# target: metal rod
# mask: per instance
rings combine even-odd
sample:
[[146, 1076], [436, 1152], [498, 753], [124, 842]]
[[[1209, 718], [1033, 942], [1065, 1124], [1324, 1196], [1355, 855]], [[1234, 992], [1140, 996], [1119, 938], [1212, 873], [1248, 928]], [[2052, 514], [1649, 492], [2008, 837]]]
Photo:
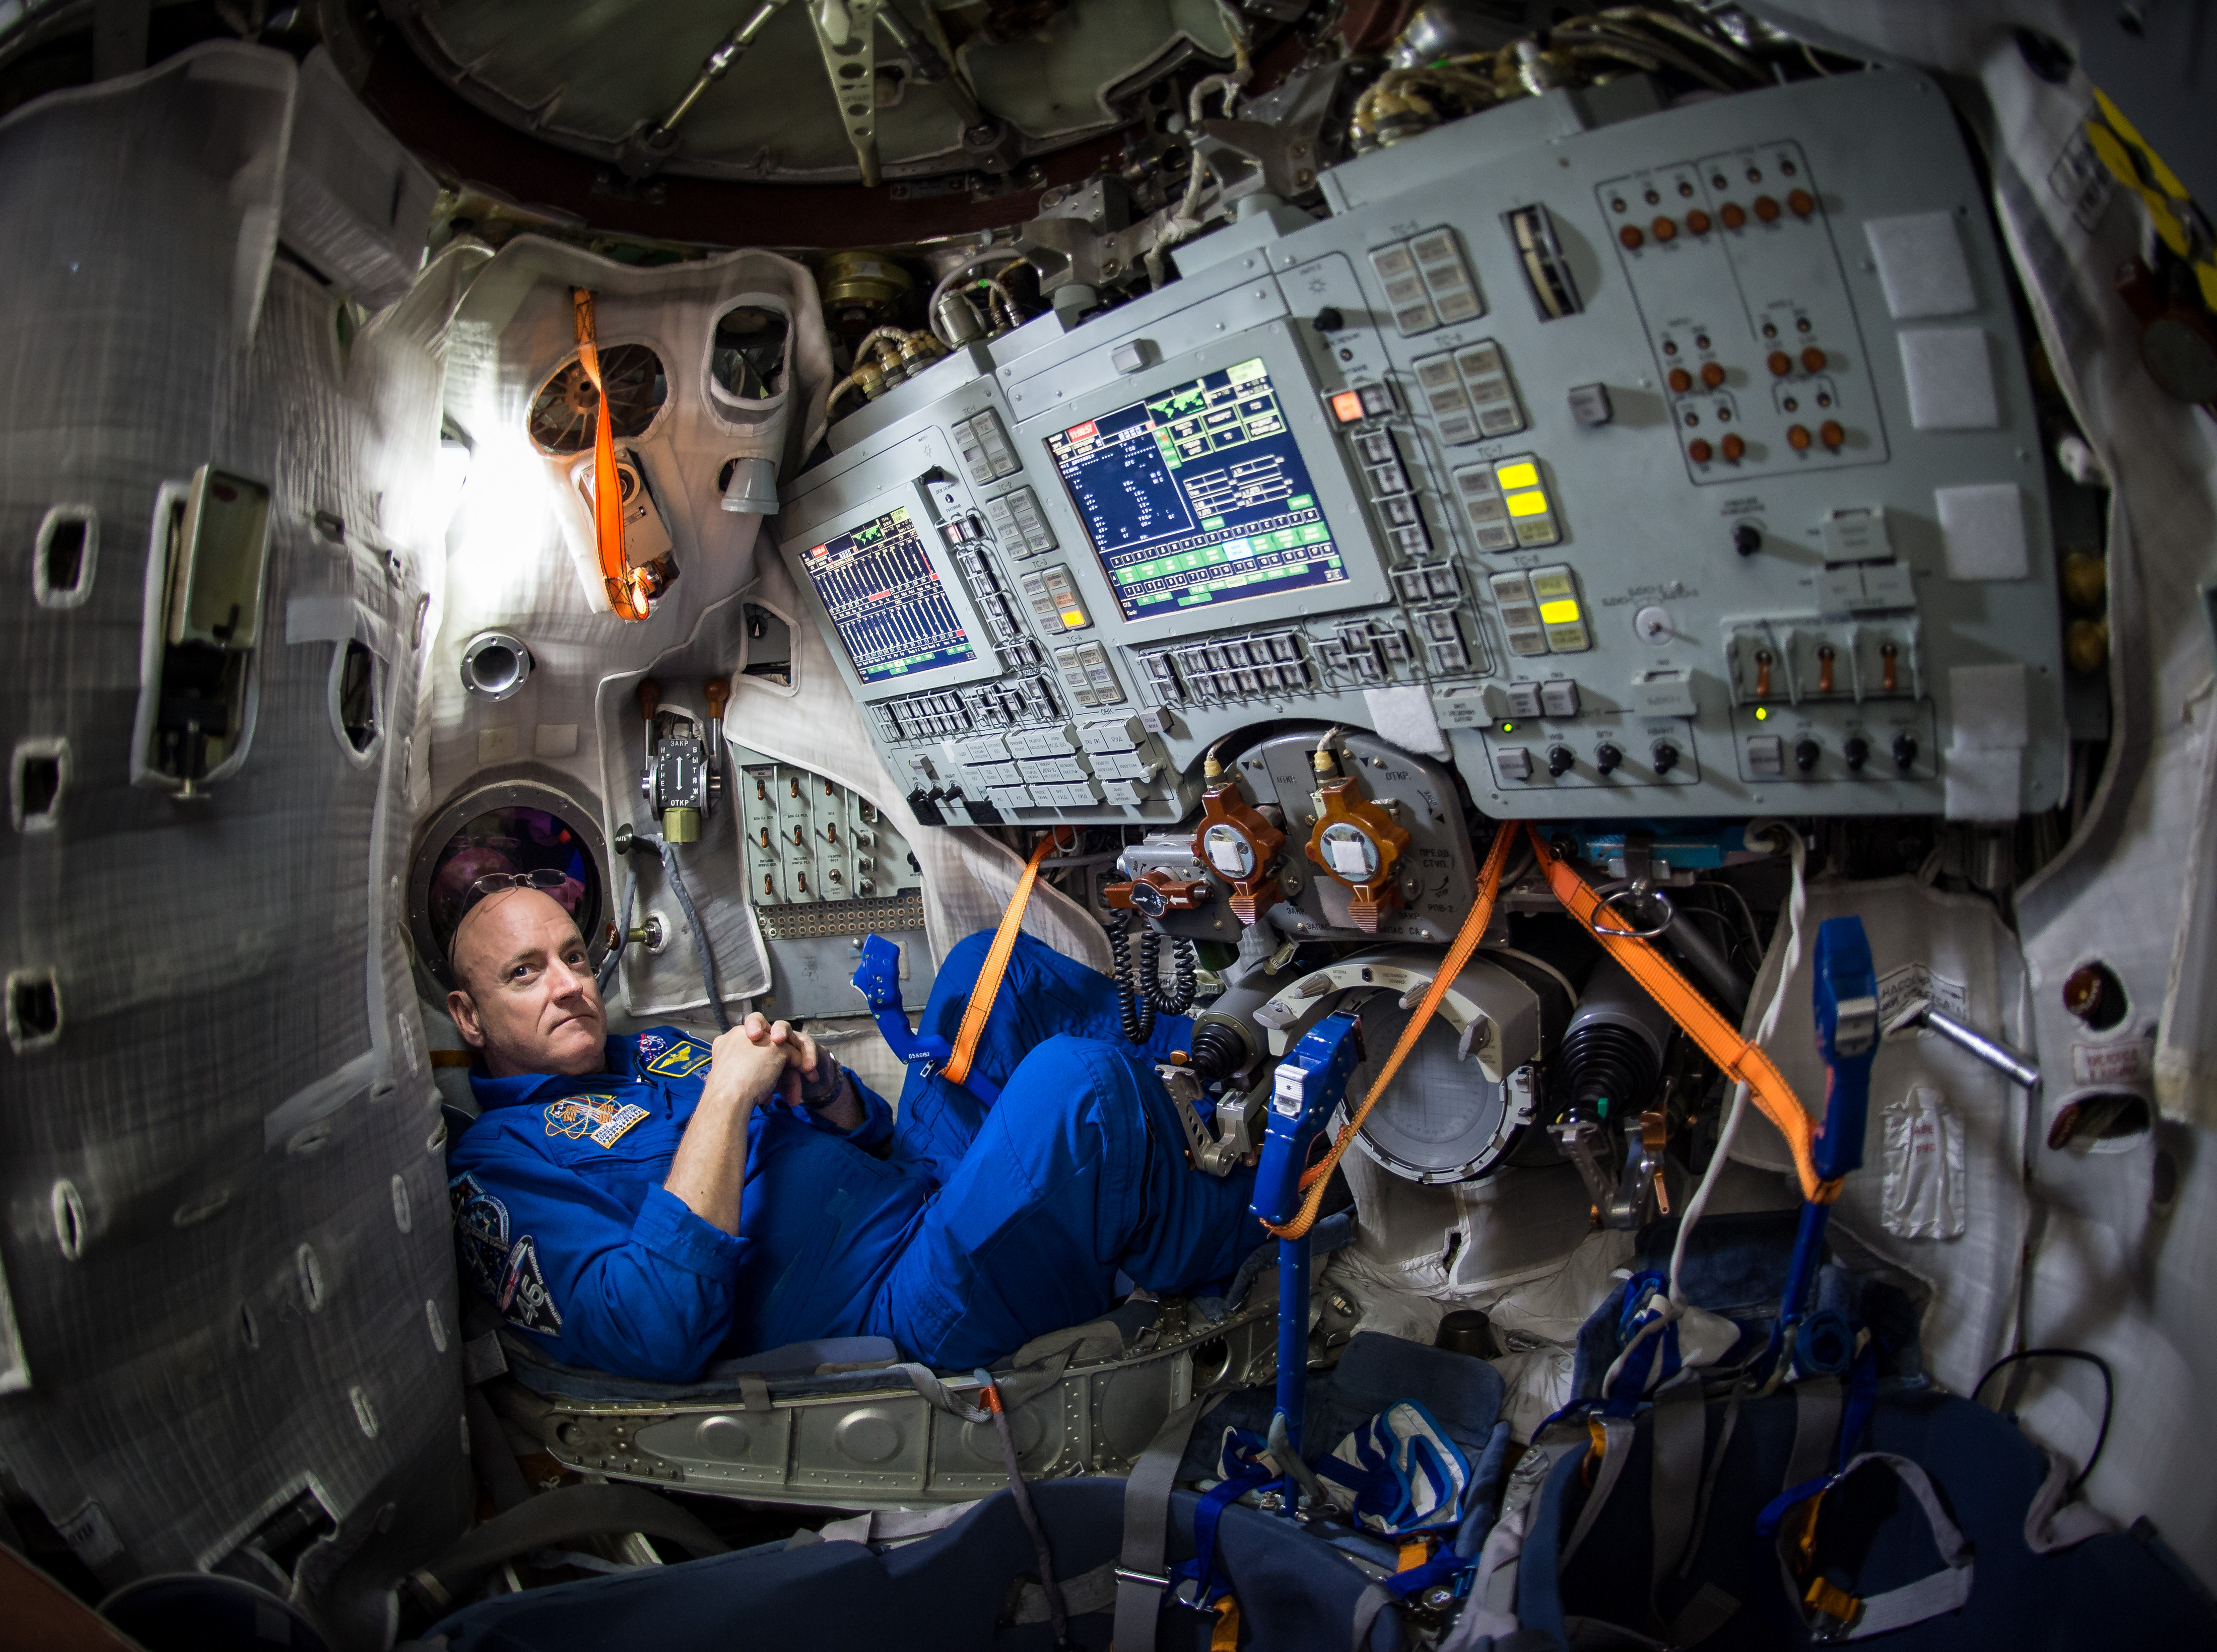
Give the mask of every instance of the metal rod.
[[713, 83], [723, 78], [754, 41], [773, 15], [781, 9], [785, 0], [763, 0], [749, 20], [738, 28], [708, 55], [694, 83], [670, 113], [656, 125], [655, 131], [664, 133], [673, 132]]
[[1918, 1000], [1908, 1006], [1888, 1024], [1887, 1032], [1923, 1026], [1927, 1027], [2008, 1077], [2014, 1083], [2029, 1090], [2041, 1083], [2041, 1069], [2021, 1053], [1934, 1007], [1927, 1001]]

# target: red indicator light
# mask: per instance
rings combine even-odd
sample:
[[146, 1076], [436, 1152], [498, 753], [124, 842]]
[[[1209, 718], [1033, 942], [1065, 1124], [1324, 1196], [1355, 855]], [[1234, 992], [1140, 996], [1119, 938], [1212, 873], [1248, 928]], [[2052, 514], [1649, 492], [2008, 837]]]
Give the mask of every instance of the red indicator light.
[[1365, 416], [1360, 394], [1354, 391], [1343, 391], [1331, 397], [1331, 408], [1337, 420], [1343, 424], [1360, 422]]

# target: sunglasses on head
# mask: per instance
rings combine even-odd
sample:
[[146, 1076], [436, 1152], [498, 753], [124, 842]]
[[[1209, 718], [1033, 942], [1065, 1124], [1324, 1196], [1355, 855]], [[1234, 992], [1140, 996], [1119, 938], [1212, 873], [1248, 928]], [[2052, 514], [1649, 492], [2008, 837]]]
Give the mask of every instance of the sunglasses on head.
[[547, 892], [564, 886], [569, 880], [566, 872], [549, 866], [525, 872], [490, 873], [477, 878], [467, 887], [448, 942], [449, 960], [464, 921], [474, 907], [490, 896], [514, 889], [531, 888]]

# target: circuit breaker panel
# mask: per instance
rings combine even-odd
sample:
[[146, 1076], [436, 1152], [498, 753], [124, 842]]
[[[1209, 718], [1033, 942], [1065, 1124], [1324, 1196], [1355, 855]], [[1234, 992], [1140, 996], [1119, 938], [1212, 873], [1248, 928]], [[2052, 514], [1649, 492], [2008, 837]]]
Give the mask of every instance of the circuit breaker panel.
[[770, 1013], [784, 1017], [850, 1015], [862, 1013], [862, 1000], [849, 983], [863, 937], [879, 933], [904, 946], [903, 996], [911, 1008], [922, 1005], [933, 978], [923, 932], [923, 880], [906, 840], [868, 798], [819, 774], [732, 745], [744, 881], [771, 966]]
[[945, 360], [831, 428], [834, 454], [797, 480], [780, 522], [784, 552], [892, 769], [925, 821], [1168, 824], [1195, 805], [1201, 755], [1226, 737], [1287, 718], [1372, 730], [1408, 749], [1447, 753], [1478, 806], [1497, 817], [1625, 819], [1795, 811], [2007, 820], [2055, 802], [2066, 776], [2060, 627], [2042, 449], [2004, 270], [1976, 173], [1943, 95], [1918, 75], [1876, 72], [1809, 81], [1595, 125], [1592, 105], [1555, 92], [1450, 124], [1324, 173], [1327, 218], [1275, 207], [1178, 249], [1179, 281], [1067, 330], [1052, 316]]

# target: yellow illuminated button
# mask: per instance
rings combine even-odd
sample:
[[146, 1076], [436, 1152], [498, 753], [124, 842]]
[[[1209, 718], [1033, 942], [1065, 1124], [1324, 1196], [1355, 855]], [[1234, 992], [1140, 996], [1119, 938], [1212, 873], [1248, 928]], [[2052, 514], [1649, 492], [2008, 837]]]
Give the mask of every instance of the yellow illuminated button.
[[1530, 548], [1556, 544], [1562, 534], [1535, 458], [1527, 453], [1500, 460], [1493, 466], [1495, 478], [1504, 494], [1518, 546]]
[[1584, 651], [1592, 648], [1590, 632], [1584, 621], [1575, 577], [1569, 567], [1559, 565], [1533, 570], [1529, 576], [1533, 593], [1538, 604], [1541, 626], [1549, 650], [1558, 653]]

